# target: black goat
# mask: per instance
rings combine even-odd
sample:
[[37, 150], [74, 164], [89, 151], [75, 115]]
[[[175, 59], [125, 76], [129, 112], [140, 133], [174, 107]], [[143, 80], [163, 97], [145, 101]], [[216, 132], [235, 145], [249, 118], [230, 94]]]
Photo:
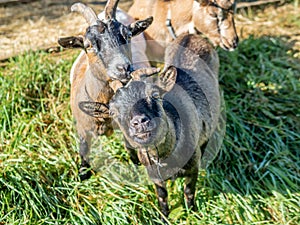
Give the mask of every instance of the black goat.
[[[159, 204], [163, 214], [167, 217], [169, 213], [165, 181], [171, 178], [186, 177], [184, 192], [188, 208], [194, 208], [194, 198], [201, 156], [209, 140], [216, 128], [220, 113], [220, 98], [217, 72], [219, 64], [217, 58], [212, 58], [215, 54], [214, 50], [208, 51], [209, 57], [205, 59], [203, 49], [206, 44], [200, 36], [192, 35], [183, 35], [178, 38], [166, 48], [165, 68], [158, 78], [154, 79], [147, 74], [136, 71], [131, 74], [133, 78], [127, 85], [117, 90], [109, 105], [110, 115], [118, 125], [124, 136], [129, 147], [137, 150], [138, 159], [147, 169], [148, 175], [155, 184], [157, 192]], [[101, 108], [106, 107], [102, 104], [93, 103], [96, 107], [86, 107], [88, 113], [101, 113]], [[80, 102], [82, 106], [91, 102]]]

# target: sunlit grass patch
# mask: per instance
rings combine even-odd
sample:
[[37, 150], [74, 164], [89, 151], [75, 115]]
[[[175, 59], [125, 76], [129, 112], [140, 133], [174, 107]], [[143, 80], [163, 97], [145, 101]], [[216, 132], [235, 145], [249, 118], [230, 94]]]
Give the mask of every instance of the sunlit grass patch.
[[[189, 213], [183, 200], [183, 181], [167, 182], [170, 193], [169, 199], [171, 208], [170, 224], [300, 224], [300, 189], [300, 159], [299, 151], [300, 141], [300, 92], [300, 69], [299, 62], [280, 39], [273, 37], [256, 38], [250, 37], [242, 41], [236, 52], [227, 52], [219, 50], [221, 64], [220, 79], [226, 104], [227, 120], [226, 134], [222, 148], [219, 154], [207, 170], [200, 173], [197, 188], [196, 203], [198, 211]], [[77, 176], [79, 163], [77, 139], [69, 104], [70, 84], [68, 75], [72, 64], [78, 52], [60, 55], [52, 55], [41, 52], [29, 52], [8, 61], [5, 66], [0, 68], [0, 132], [0, 222], [11, 224], [149, 224], [161, 223], [154, 186], [131, 182], [117, 182], [100, 169], [88, 180], [80, 183]], [[124, 150], [121, 136], [119, 132], [110, 138], [101, 138], [102, 151], [106, 151], [110, 158], [103, 162], [100, 155], [95, 163], [104, 169], [112, 162], [130, 163], [127, 154]]]

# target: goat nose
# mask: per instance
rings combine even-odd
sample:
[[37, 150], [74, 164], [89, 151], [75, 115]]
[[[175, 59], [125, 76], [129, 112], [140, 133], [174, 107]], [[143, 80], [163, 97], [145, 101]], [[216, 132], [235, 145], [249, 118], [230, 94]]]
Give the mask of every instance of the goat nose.
[[123, 74], [124, 74], [130, 71], [130, 64], [126, 63], [127, 64], [118, 64], [116, 67], [119, 72]]
[[236, 37], [233, 43], [233, 48], [237, 48], [239, 42], [239, 38], [237, 37]]
[[134, 116], [130, 122], [130, 124], [133, 128], [137, 128], [141, 126], [143, 127], [148, 125], [150, 121], [150, 120], [147, 116], [143, 115], [142, 116], [138, 115], [140, 116]]

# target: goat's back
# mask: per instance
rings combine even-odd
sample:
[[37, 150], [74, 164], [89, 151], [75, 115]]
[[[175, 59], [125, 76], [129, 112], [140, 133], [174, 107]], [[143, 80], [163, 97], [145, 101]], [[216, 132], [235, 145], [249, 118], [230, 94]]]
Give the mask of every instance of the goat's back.
[[212, 71], [217, 78], [219, 71], [219, 58], [217, 53], [214, 48], [209, 42], [209, 41], [201, 36], [193, 34], [182, 34], [175, 40], [169, 44], [166, 50], [166, 54], [165, 61], [167, 65], [175, 63], [183, 68], [188, 68], [193, 69], [198, 64], [202, 64], [198, 62], [199, 58], [205, 62]]
[[183, 35], [168, 45], [166, 52], [166, 58], [165, 56], [166, 65], [173, 65], [177, 67], [178, 74], [176, 83], [182, 87], [188, 94], [192, 98], [198, 112], [199, 118], [204, 122], [207, 129], [207, 136], [209, 136], [216, 126], [220, 111], [220, 98], [218, 80], [219, 61], [214, 49], [208, 45], [202, 45], [206, 43], [204, 38], [197, 35]]

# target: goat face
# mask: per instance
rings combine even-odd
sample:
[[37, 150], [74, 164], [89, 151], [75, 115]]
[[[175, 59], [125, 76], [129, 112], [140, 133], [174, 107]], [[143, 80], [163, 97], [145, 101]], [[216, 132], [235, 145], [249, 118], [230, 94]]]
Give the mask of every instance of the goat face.
[[126, 139], [132, 144], [134, 143], [134, 147], [138, 147], [140, 145], [147, 146], [159, 144], [156, 142], [165, 134], [164, 128], [166, 123], [166, 117], [164, 113], [160, 96], [160, 92], [158, 87], [154, 85], [151, 85], [143, 81], [131, 81], [127, 86], [118, 90], [110, 103], [110, 113], [122, 131]]
[[131, 64], [131, 56], [129, 46], [130, 39], [132, 34], [128, 27], [121, 24], [115, 20], [111, 20], [106, 23], [98, 20], [98, 24], [90, 26], [87, 28], [85, 36], [85, 48], [89, 54], [90, 53], [92, 57], [96, 55], [97, 62], [101, 64], [101, 67], [106, 68], [107, 74], [110, 78], [119, 80], [125, 82], [129, 80], [130, 76], [130, 72], [132, 71]]
[[104, 72], [112, 79], [116, 79], [126, 83], [129, 79], [131, 70], [132, 71], [131, 53], [129, 44], [132, 37], [141, 33], [152, 23], [153, 19], [152, 17], [142, 20], [137, 21], [127, 26], [124, 25], [116, 20], [115, 17], [116, 5], [118, 1], [108, 1], [105, 11], [105, 19], [102, 21], [98, 18], [94, 11], [90, 8], [81, 3], [75, 3], [70, 10], [82, 13], [89, 25], [84, 36], [85, 37], [72, 37], [60, 38], [57, 43], [66, 48], [81, 48], [86, 51], [89, 59], [89, 63], [97, 63], [100, 68], [102, 73]]
[[217, 5], [213, 5], [214, 9], [218, 8], [217, 9], [217, 16], [218, 26], [220, 34], [220, 44], [219, 44], [222, 48], [226, 50], [233, 51], [238, 45], [238, 37], [236, 31], [234, 19], [233, 9], [231, 8], [228, 9], [222, 8]]
[[[230, 1], [221, 0], [217, 1], [217, 0], [213, 2], [208, 0], [202, 0], [199, 7], [194, 14], [194, 21], [196, 29], [206, 35], [211, 41], [215, 46], [219, 46], [228, 51], [233, 51], [238, 45], [238, 37], [236, 31], [234, 19], [234, 9], [233, 11], [234, 4]], [[222, 6], [218, 5], [219, 2]], [[229, 8], [221, 7], [225, 6]], [[205, 20], [202, 19], [205, 18]]]
[[119, 126], [127, 141], [134, 147], [157, 146], [166, 135], [167, 131], [167, 117], [163, 107], [163, 97], [166, 92], [172, 89], [175, 83], [176, 77], [176, 68], [171, 67], [160, 75], [157, 81], [149, 81], [149, 79], [131, 80], [126, 86], [119, 89], [114, 96], [110, 103], [110, 113], [114, 120]]

